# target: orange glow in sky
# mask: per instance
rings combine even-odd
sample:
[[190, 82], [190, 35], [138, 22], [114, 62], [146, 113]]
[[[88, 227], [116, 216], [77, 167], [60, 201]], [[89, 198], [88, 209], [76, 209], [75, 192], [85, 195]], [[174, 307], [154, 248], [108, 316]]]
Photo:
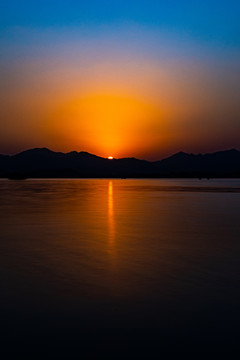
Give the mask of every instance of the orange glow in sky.
[[[50, 122], [46, 123], [46, 127], [53, 137], [55, 143], [59, 143], [59, 147], [64, 140], [76, 145], [79, 150], [86, 150], [110, 159], [114, 157], [128, 156], [132, 154], [133, 148], [139, 148], [147, 143], [156, 145], [162, 143], [162, 136], [161, 131], [164, 125], [164, 114], [154, 105], [148, 102], [133, 96], [111, 93], [95, 94], [93, 93], [65, 103], [53, 114]], [[155, 128], [155, 133], [152, 132]]]
[[[201, 62], [196, 59], [175, 58], [170, 52], [167, 58], [159, 56], [163, 53], [154, 53], [156, 47], [152, 46], [153, 54], [150, 50], [138, 53], [134, 51], [134, 42], [123, 46], [114, 41], [98, 43], [94, 40], [87, 45], [88, 41], [80, 43], [70, 37], [60, 46], [58, 54], [51, 50], [48, 55], [41, 51], [34, 56], [30, 54], [22, 61], [8, 62], [0, 70], [1, 79], [0, 90], [1, 119], [0, 124], [0, 153], [15, 153], [32, 147], [47, 147], [55, 151], [85, 151], [107, 158], [132, 157], [153, 160], [158, 160], [179, 151], [194, 152], [205, 152], [234, 147], [238, 147], [240, 126], [239, 118], [240, 114], [239, 100], [237, 96], [239, 87], [239, 65], [232, 62], [223, 73], [210, 63]], [[165, 50], [164, 43], [160, 49]]]

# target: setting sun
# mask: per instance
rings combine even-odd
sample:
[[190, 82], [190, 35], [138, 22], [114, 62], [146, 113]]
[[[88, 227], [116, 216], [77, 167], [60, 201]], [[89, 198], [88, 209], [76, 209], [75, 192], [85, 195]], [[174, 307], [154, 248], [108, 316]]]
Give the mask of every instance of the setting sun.
[[[159, 131], [159, 127], [163, 132], [164, 122], [166, 115], [164, 111], [150, 102], [145, 101], [140, 97], [128, 94], [127, 95], [115, 93], [93, 93], [85, 95], [79, 96], [64, 102], [52, 113], [50, 117], [46, 122], [46, 128], [51, 135], [53, 143], [62, 147], [64, 143], [75, 144], [70, 147], [85, 149], [90, 152], [111, 159], [113, 158], [107, 154], [113, 152], [119, 157], [125, 157], [131, 154], [135, 154], [141, 149], [142, 145], [156, 148], [163, 145], [163, 133]], [[155, 128], [153, 136], [151, 128]]]
[[109, 156], [108, 159], [111, 160], [114, 158], [111, 156]]

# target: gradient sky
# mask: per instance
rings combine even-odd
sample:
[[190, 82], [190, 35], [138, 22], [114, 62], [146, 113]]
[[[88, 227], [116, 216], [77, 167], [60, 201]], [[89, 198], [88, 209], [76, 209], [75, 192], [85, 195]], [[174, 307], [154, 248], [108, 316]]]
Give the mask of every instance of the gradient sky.
[[20, 1], [2, 0], [0, 6], [0, 103], [1, 107], [0, 124], [0, 153], [14, 153], [32, 147], [48, 147], [53, 150], [61, 151], [82, 150], [106, 157], [110, 155], [117, 157], [133, 156], [148, 159], [160, 159], [177, 151], [198, 152], [208, 152], [235, 147], [240, 149], [240, 1], [186, 1], [124, 1], [45, 1]]

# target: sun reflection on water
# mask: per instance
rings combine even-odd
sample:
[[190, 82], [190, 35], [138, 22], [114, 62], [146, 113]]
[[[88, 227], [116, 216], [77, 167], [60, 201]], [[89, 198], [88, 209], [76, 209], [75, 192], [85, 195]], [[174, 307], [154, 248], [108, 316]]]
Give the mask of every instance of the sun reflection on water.
[[113, 184], [112, 180], [109, 180], [108, 187], [108, 222], [109, 240], [109, 250], [112, 255], [115, 253], [115, 232], [114, 213], [114, 208], [113, 189]]

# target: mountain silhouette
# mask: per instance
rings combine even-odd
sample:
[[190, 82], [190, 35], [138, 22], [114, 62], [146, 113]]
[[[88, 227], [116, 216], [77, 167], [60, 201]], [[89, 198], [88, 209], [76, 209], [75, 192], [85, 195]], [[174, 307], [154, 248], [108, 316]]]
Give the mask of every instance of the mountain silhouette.
[[14, 155], [0, 155], [0, 178], [23, 178], [27, 177], [40, 178], [61, 178], [78, 178], [95, 177], [99, 178], [108, 177], [126, 178], [155, 177], [240, 177], [240, 151], [234, 149], [206, 154], [190, 154], [182, 152], [177, 153], [169, 157], [159, 161], [151, 161], [141, 160], [134, 158], [107, 159], [85, 152], [81, 152], [73, 151], [68, 153], [56, 152], [50, 150], [46, 148], [33, 148]]

